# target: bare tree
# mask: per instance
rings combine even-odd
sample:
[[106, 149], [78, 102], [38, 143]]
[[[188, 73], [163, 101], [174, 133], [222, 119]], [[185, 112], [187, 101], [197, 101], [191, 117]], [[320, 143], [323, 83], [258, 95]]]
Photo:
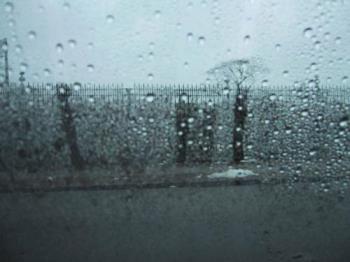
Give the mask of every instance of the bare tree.
[[252, 84], [254, 83], [256, 75], [259, 74], [268, 72], [267, 67], [266, 69], [260, 59], [255, 58], [249, 59], [236, 59], [223, 62], [207, 71], [207, 73], [215, 78], [219, 83], [223, 83], [228, 88], [232, 86], [236, 89], [235, 96], [234, 113], [233, 136], [233, 162], [238, 165], [244, 158], [244, 149], [243, 145], [244, 139], [245, 124], [248, 110], [248, 93]]
[[59, 102], [59, 106], [61, 114], [62, 123], [62, 127], [65, 133], [66, 139], [69, 146], [71, 163], [75, 169], [80, 170], [84, 170], [84, 160], [80, 152], [77, 140], [77, 136], [76, 129], [74, 122], [73, 111], [70, 106], [69, 102], [69, 98], [71, 95], [72, 89], [66, 84], [57, 84], [56, 89], [57, 95]]

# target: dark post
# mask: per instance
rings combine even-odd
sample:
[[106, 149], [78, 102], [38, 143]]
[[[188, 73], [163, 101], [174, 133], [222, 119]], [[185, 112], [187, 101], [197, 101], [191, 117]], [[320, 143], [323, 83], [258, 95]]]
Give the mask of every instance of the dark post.
[[206, 163], [211, 163], [212, 161], [213, 152], [214, 148], [214, 131], [216, 119], [216, 113], [215, 109], [212, 104], [211, 106], [210, 103], [203, 111], [204, 115], [203, 124], [203, 135], [204, 141], [202, 142], [201, 149], [201, 162]]
[[179, 164], [184, 164], [186, 160], [187, 148], [187, 138], [189, 131], [188, 122], [187, 124], [188, 114], [188, 101], [185, 101], [187, 95], [183, 93], [183, 94], [180, 95], [180, 99], [179, 103], [176, 103], [176, 117], [177, 147], [177, 151], [176, 162]]
[[69, 146], [71, 163], [75, 169], [80, 170], [84, 169], [84, 161], [82, 157], [78, 146], [77, 139], [76, 129], [74, 123], [73, 113], [70, 107], [68, 100], [71, 95], [71, 90], [68, 85], [64, 84], [58, 84], [56, 87], [57, 97], [58, 97], [61, 114], [62, 123], [62, 127], [65, 133], [66, 139]]
[[[8, 87], [9, 87], [9, 71], [8, 54], [8, 43], [6, 38], [0, 41], [0, 50], [3, 51], [4, 57], [4, 72], [5, 70], [4, 79], [4, 85]], [[0, 54], [1, 56], [1, 51]], [[2, 59], [2, 56], [1, 57]]]
[[233, 147], [234, 158], [233, 160], [234, 164], [239, 164], [244, 158], [244, 150], [243, 146], [244, 138], [245, 123], [247, 115], [247, 100], [248, 90], [244, 90], [239, 86], [237, 90], [234, 108], [234, 114]]

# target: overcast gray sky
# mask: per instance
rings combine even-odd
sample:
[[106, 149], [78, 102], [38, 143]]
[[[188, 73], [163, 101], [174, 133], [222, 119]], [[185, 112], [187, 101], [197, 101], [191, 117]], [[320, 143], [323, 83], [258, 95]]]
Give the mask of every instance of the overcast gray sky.
[[295, 81], [302, 81], [314, 74], [318, 73], [324, 83], [337, 84], [345, 83], [350, 71], [350, 4], [348, 0], [283, 0], [277, 1], [269, 0], [134, 0], [1, 0], [0, 19], [0, 38], [7, 37], [9, 41], [9, 54], [12, 71], [11, 80], [17, 82], [19, 70], [26, 70], [27, 81], [48, 82], [53, 81], [111, 83], [115, 82], [134, 83], [204, 83], [207, 78], [206, 71], [218, 63], [234, 58], [261, 57], [271, 72], [257, 79], [257, 83], [266, 78], [270, 84], [291, 84]]

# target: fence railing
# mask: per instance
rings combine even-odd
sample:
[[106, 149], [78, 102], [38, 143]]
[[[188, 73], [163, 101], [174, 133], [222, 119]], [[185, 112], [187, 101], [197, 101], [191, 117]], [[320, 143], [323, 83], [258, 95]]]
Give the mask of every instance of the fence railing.
[[[236, 90], [234, 86], [224, 86], [216, 84], [182, 85], [163, 85], [141, 84], [135, 84], [131, 87], [126, 87], [122, 84], [105, 84], [101, 85], [95, 84], [84, 84], [77, 83], [68, 85], [72, 92], [71, 96], [76, 98], [87, 99], [91, 98], [98, 99], [120, 99], [124, 97], [131, 97], [139, 99], [143, 99], [150, 95], [154, 95], [154, 98], [160, 97], [177, 98], [177, 99], [183, 95], [195, 101], [220, 101], [227, 98], [234, 97]], [[249, 97], [252, 99], [258, 99], [265, 96], [275, 94], [279, 100], [292, 100], [297, 97], [308, 96], [321, 96], [325, 99], [343, 102], [350, 102], [350, 87], [346, 86], [321, 86], [317, 88], [310, 88], [306, 86], [297, 87], [295, 86], [253, 86], [244, 88], [249, 89]], [[49, 99], [57, 94], [56, 84], [47, 83], [23, 84], [13, 83], [8, 87], [4, 87], [0, 88], [0, 96], [10, 92], [21, 92], [25, 95], [32, 95], [33, 98], [38, 97], [42, 99]]]
[[[293, 163], [298, 166], [304, 161], [320, 161], [343, 168], [345, 163], [350, 163], [350, 135], [348, 121], [349, 117], [350, 91], [345, 87], [296, 88], [292, 87], [250, 87], [246, 102], [248, 110], [246, 119], [239, 125], [239, 131], [235, 126], [234, 106], [237, 101], [235, 88], [216, 85], [178, 85], [174, 86], [150, 85], [136, 85], [132, 88], [126, 88], [121, 85], [87, 85], [77, 83], [69, 85], [43, 84], [11, 85], [0, 90], [0, 171], [11, 168], [35, 171], [42, 168], [57, 169], [70, 166], [99, 165], [117, 165], [127, 171], [130, 165], [137, 166], [141, 169], [151, 165], [169, 165], [177, 162], [186, 163], [231, 163], [233, 156], [233, 134], [244, 134], [244, 149], [246, 159], [268, 162], [275, 161]], [[345, 160], [340, 165], [337, 159]], [[342, 120], [345, 124], [339, 124]]]

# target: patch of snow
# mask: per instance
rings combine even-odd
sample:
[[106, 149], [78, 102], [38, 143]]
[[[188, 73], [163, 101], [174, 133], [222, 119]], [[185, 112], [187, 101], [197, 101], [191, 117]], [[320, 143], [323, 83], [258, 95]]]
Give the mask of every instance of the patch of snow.
[[255, 176], [257, 175], [253, 172], [249, 170], [241, 169], [229, 169], [229, 170], [222, 172], [215, 173], [208, 175], [208, 178], [239, 178], [251, 176]]

